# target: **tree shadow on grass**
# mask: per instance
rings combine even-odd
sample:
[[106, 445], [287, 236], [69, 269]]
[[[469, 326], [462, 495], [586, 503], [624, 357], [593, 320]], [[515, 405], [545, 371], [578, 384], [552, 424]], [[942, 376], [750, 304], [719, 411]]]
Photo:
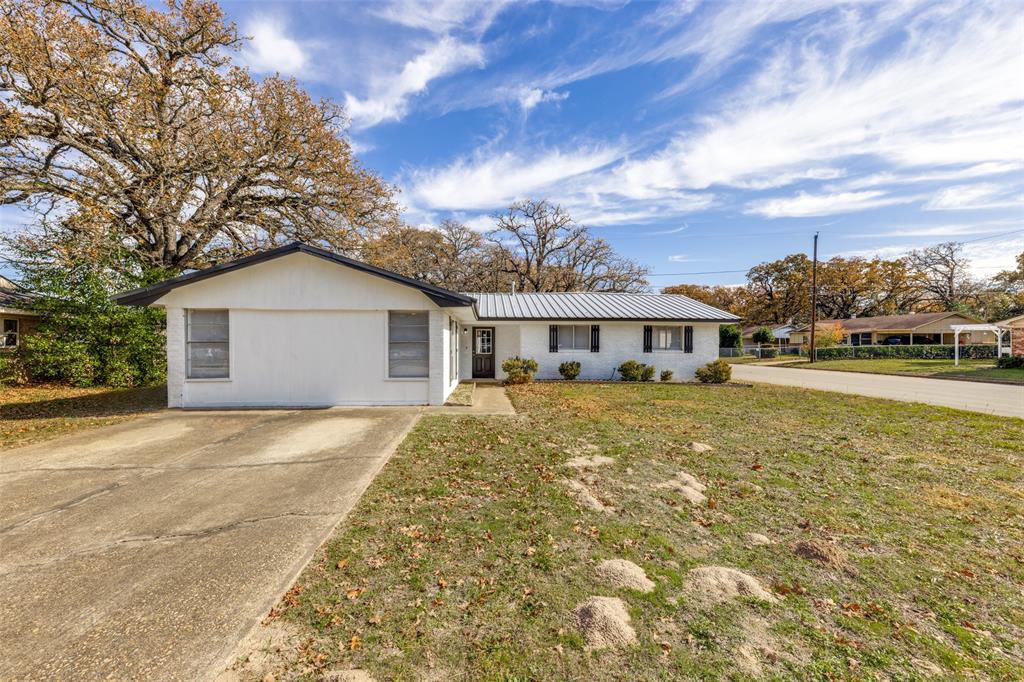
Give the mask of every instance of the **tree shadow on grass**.
[[[137, 388], [114, 389], [68, 397], [39, 398], [38, 394], [18, 396], [19, 388], [6, 391], [0, 406], [0, 420], [22, 420], [64, 418], [81, 418], [127, 416], [166, 408], [166, 386], [153, 386]], [[59, 395], [59, 389], [54, 389], [54, 394]]]

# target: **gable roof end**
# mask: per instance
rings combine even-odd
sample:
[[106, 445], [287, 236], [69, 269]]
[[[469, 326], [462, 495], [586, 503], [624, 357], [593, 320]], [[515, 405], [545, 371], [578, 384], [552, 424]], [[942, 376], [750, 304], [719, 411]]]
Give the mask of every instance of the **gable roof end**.
[[125, 305], [148, 306], [173, 289], [294, 253], [304, 253], [394, 282], [420, 290], [439, 307], [460, 307], [471, 306], [474, 301], [470, 297], [349, 258], [323, 249], [299, 242], [293, 242], [284, 246], [239, 259], [175, 277], [156, 284], [126, 292], [112, 297], [115, 302]]

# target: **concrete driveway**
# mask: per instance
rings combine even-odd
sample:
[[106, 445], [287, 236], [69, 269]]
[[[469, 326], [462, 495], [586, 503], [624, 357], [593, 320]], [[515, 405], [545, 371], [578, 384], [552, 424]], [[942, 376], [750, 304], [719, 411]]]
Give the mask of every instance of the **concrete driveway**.
[[383, 408], [246, 412], [168, 412], [0, 454], [0, 679], [210, 679], [223, 667], [239, 639], [267, 612], [360, 495], [416, 420], [419, 409]]
[[736, 364], [732, 366], [733, 378], [738, 381], [760, 382], [854, 394], [910, 402], [918, 402], [1002, 416], [1024, 418], [1024, 386], [951, 380], [839, 371]]

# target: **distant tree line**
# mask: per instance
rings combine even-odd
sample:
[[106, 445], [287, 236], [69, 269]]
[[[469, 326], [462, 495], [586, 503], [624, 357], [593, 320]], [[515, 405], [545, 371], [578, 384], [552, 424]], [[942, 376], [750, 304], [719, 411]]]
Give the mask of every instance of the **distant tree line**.
[[[1016, 269], [1001, 272], [988, 281], [972, 276], [962, 243], [946, 242], [908, 253], [905, 257], [893, 259], [850, 257], [835, 257], [818, 264], [818, 319], [831, 319], [950, 310], [964, 312], [989, 320], [998, 320], [1024, 313], [1024, 253], [1018, 255]], [[683, 294], [741, 316], [746, 324], [805, 323], [810, 321], [812, 262], [805, 254], [793, 254], [781, 259], [756, 265], [747, 272], [745, 285], [732, 287], [683, 284], [666, 287], [664, 292]]]
[[617, 254], [607, 241], [592, 235], [587, 227], [576, 222], [565, 209], [546, 200], [525, 200], [513, 204], [505, 211], [494, 216], [494, 227], [482, 234], [454, 221], [444, 221], [438, 229], [423, 229], [407, 226], [386, 230], [364, 242], [357, 250], [361, 258], [370, 263], [453, 290], [487, 292], [516, 290], [522, 292], [583, 291], [627, 292], [647, 290], [648, 268]]

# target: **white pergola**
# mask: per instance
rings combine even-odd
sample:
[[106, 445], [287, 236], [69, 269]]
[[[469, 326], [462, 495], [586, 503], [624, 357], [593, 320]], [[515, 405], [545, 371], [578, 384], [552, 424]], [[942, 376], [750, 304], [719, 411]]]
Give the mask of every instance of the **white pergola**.
[[955, 366], [959, 365], [960, 354], [959, 347], [959, 335], [961, 332], [986, 331], [994, 333], [996, 337], [997, 351], [997, 355], [1001, 356], [1003, 352], [1002, 335], [1004, 331], [1009, 331], [1008, 328], [1001, 327], [994, 324], [967, 324], [965, 325], [951, 325], [954, 335], [954, 362]]

